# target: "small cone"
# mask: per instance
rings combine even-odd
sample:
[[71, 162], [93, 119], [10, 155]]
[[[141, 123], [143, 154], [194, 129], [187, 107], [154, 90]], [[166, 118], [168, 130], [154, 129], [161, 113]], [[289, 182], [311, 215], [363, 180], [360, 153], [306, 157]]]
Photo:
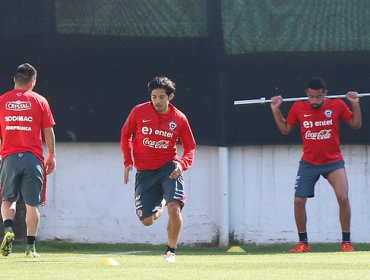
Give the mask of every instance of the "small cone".
[[230, 247], [227, 251], [229, 253], [245, 253], [245, 250], [239, 246], [234, 246]]
[[111, 258], [104, 258], [101, 263], [102, 265], [109, 266], [116, 266], [120, 264], [115, 260]]

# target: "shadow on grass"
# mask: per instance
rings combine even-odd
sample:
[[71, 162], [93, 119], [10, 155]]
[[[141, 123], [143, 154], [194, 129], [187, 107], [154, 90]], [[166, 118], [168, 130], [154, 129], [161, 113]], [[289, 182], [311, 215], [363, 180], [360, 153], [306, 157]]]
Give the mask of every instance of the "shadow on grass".
[[[41, 241], [37, 243], [37, 250], [44, 253], [95, 254], [127, 254], [156, 255], [163, 253], [165, 249], [165, 245], [128, 244], [79, 243], [69, 243], [65, 241]], [[245, 253], [228, 253], [227, 251], [230, 247], [223, 247], [213, 246], [209, 244], [203, 244], [199, 245], [179, 245], [178, 249], [178, 253], [182, 255], [222, 255], [226, 254], [231, 255], [244, 255], [279, 254], [286, 253], [296, 244], [254, 245], [256, 244], [243, 244], [238, 246], [245, 250]], [[317, 244], [310, 244], [312, 253], [327, 252], [339, 252], [341, 244], [339, 243], [321, 243]], [[370, 244], [356, 243], [354, 246], [356, 251], [370, 251]], [[13, 249], [14, 252], [20, 252], [25, 248], [25, 243], [15, 242]]]

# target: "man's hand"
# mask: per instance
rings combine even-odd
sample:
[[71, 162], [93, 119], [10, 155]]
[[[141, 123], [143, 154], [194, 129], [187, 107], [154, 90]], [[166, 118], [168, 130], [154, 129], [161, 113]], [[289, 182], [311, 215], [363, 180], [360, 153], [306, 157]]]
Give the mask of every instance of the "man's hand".
[[281, 95], [277, 95], [279, 96], [275, 96], [271, 98], [271, 105], [270, 103], [271, 108], [273, 111], [280, 108], [280, 106], [282, 103], [283, 102], [282, 97]]
[[124, 184], [127, 184], [129, 181], [129, 173], [132, 169], [133, 167], [132, 163], [130, 166], [129, 164], [126, 168], [125, 166], [124, 173]]
[[178, 161], [174, 161], [175, 167], [175, 168], [172, 173], [171, 173], [169, 177], [172, 179], [176, 179], [178, 176], [182, 175], [183, 170], [181, 165]]
[[45, 166], [46, 174], [48, 175], [55, 171], [56, 167], [56, 161], [55, 156], [51, 155], [49, 155], [45, 162]]
[[361, 128], [362, 124], [362, 118], [358, 93], [354, 91], [349, 91], [346, 96], [347, 99], [351, 104], [353, 115], [352, 119], [346, 123], [352, 128], [355, 129], [357, 129]]
[[352, 104], [359, 103], [359, 101], [358, 92], [353, 91], [349, 91], [346, 96], [347, 100]]

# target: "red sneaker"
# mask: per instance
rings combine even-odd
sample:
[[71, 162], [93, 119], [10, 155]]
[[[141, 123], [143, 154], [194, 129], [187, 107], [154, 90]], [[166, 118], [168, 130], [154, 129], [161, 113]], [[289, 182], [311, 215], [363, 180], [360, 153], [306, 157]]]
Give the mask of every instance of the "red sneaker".
[[303, 242], [299, 242], [297, 246], [293, 248], [288, 252], [293, 253], [306, 253], [311, 252], [311, 250], [309, 244]]
[[341, 251], [344, 252], [351, 252], [355, 251], [351, 243], [352, 242], [343, 242], [341, 247]]

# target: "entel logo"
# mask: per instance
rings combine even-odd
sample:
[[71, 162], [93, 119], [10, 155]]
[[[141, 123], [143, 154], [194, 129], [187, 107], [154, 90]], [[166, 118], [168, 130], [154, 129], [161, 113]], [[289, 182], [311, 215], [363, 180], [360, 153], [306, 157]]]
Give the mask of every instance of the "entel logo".
[[31, 102], [29, 101], [22, 101], [18, 100], [16, 101], [8, 101], [6, 104], [6, 109], [9, 110], [16, 111], [20, 111], [31, 110]]
[[311, 121], [304, 121], [303, 123], [303, 127], [305, 128], [320, 127], [325, 126], [329, 126], [333, 125], [333, 120], [331, 119], [328, 120], [316, 121], [315, 122]]
[[[155, 130], [154, 129], [154, 134], [156, 135], [163, 136], [169, 138], [170, 138], [174, 135], [172, 134], [174, 133], [166, 131], [162, 130], [157, 130], [159, 129]], [[153, 133], [153, 129], [148, 127], [142, 127], [142, 130], [141, 130], [144, 135], [151, 135]]]

